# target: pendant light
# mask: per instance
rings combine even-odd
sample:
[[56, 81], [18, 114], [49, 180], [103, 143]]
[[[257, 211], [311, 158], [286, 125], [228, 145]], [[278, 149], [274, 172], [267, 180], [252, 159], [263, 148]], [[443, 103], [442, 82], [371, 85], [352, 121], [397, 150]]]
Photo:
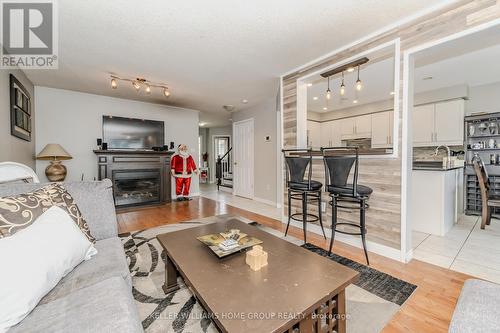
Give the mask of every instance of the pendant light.
[[345, 90], [344, 77], [344, 73], [342, 70], [342, 80], [340, 88], [340, 95], [343, 96], [345, 95]]
[[355, 86], [357, 91], [361, 91], [363, 87], [362, 82], [360, 79], [360, 75], [359, 77], [360, 71], [360, 67], [358, 64], [358, 74], [356, 84]]
[[327, 78], [328, 85], [326, 93], [326, 99], [329, 100], [331, 99], [331, 91], [329, 85], [330, 77]]

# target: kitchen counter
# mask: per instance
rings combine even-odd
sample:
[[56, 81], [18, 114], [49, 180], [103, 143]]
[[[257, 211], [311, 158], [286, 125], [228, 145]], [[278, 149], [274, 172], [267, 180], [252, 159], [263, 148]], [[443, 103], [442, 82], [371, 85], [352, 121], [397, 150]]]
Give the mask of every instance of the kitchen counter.
[[445, 169], [430, 166], [413, 168], [411, 192], [412, 202], [410, 210], [412, 217], [412, 229], [418, 231], [434, 235], [443, 236], [449, 231], [457, 221], [464, 208], [463, 192], [464, 176], [464, 166]]
[[447, 168], [426, 167], [424, 166], [413, 166], [412, 170], [416, 170], [431, 171], [449, 171], [459, 169], [464, 169], [464, 166], [459, 166]]

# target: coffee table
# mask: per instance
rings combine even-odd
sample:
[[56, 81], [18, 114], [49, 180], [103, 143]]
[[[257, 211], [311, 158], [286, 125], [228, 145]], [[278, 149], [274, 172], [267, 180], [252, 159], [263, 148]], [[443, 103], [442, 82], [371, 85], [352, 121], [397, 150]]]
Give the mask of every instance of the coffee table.
[[[299, 328], [301, 333], [318, 332], [346, 332], [345, 288], [357, 278], [358, 272], [270, 234], [237, 219], [229, 219], [228, 221], [210, 224], [169, 233], [158, 235], [158, 240], [166, 252], [165, 283], [163, 287], [166, 294], [179, 288], [177, 281], [179, 275], [183, 278], [187, 286], [210, 315], [213, 321], [222, 332], [238, 333], [242, 332], [292, 332], [293, 328]], [[204, 244], [195, 238], [207, 234], [222, 232], [230, 229], [238, 229], [263, 241], [262, 247], [268, 252], [268, 264], [259, 271], [253, 271], [245, 262], [245, 253], [239, 253], [220, 259]]]

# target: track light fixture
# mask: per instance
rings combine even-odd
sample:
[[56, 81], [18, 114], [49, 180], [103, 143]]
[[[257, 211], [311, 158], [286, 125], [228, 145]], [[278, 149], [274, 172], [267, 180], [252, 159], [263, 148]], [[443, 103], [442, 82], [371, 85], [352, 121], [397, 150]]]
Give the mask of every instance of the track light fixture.
[[150, 95], [152, 92], [152, 88], [158, 88], [162, 89], [163, 94], [166, 98], [170, 97], [171, 93], [168, 86], [163, 83], [155, 83], [150, 81], [143, 78], [137, 78], [133, 79], [115, 76], [116, 75], [111, 75], [111, 87], [115, 90], [118, 86], [118, 81], [125, 81], [130, 82], [136, 91], [139, 92], [143, 87], [146, 94]]
[[330, 80], [330, 77], [327, 78], [328, 85], [327, 83], [326, 99], [329, 100], [331, 99], [331, 92], [329, 84]]
[[357, 91], [361, 91], [363, 87], [362, 82], [360, 79], [360, 65], [358, 65], [357, 79], [356, 84], [355, 86]]
[[344, 73], [342, 70], [342, 79], [340, 89], [340, 95], [343, 96], [345, 95], [345, 90], [344, 77]]

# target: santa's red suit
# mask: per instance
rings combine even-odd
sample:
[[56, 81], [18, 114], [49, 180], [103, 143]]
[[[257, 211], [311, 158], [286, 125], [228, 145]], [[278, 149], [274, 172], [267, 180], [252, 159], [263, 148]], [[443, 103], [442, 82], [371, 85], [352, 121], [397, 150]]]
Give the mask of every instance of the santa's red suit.
[[197, 170], [194, 160], [190, 154], [185, 156], [180, 154], [174, 154], [171, 159], [171, 168], [173, 172], [173, 175], [176, 179], [176, 195], [178, 196], [182, 195], [187, 197], [189, 194], [192, 173]]

